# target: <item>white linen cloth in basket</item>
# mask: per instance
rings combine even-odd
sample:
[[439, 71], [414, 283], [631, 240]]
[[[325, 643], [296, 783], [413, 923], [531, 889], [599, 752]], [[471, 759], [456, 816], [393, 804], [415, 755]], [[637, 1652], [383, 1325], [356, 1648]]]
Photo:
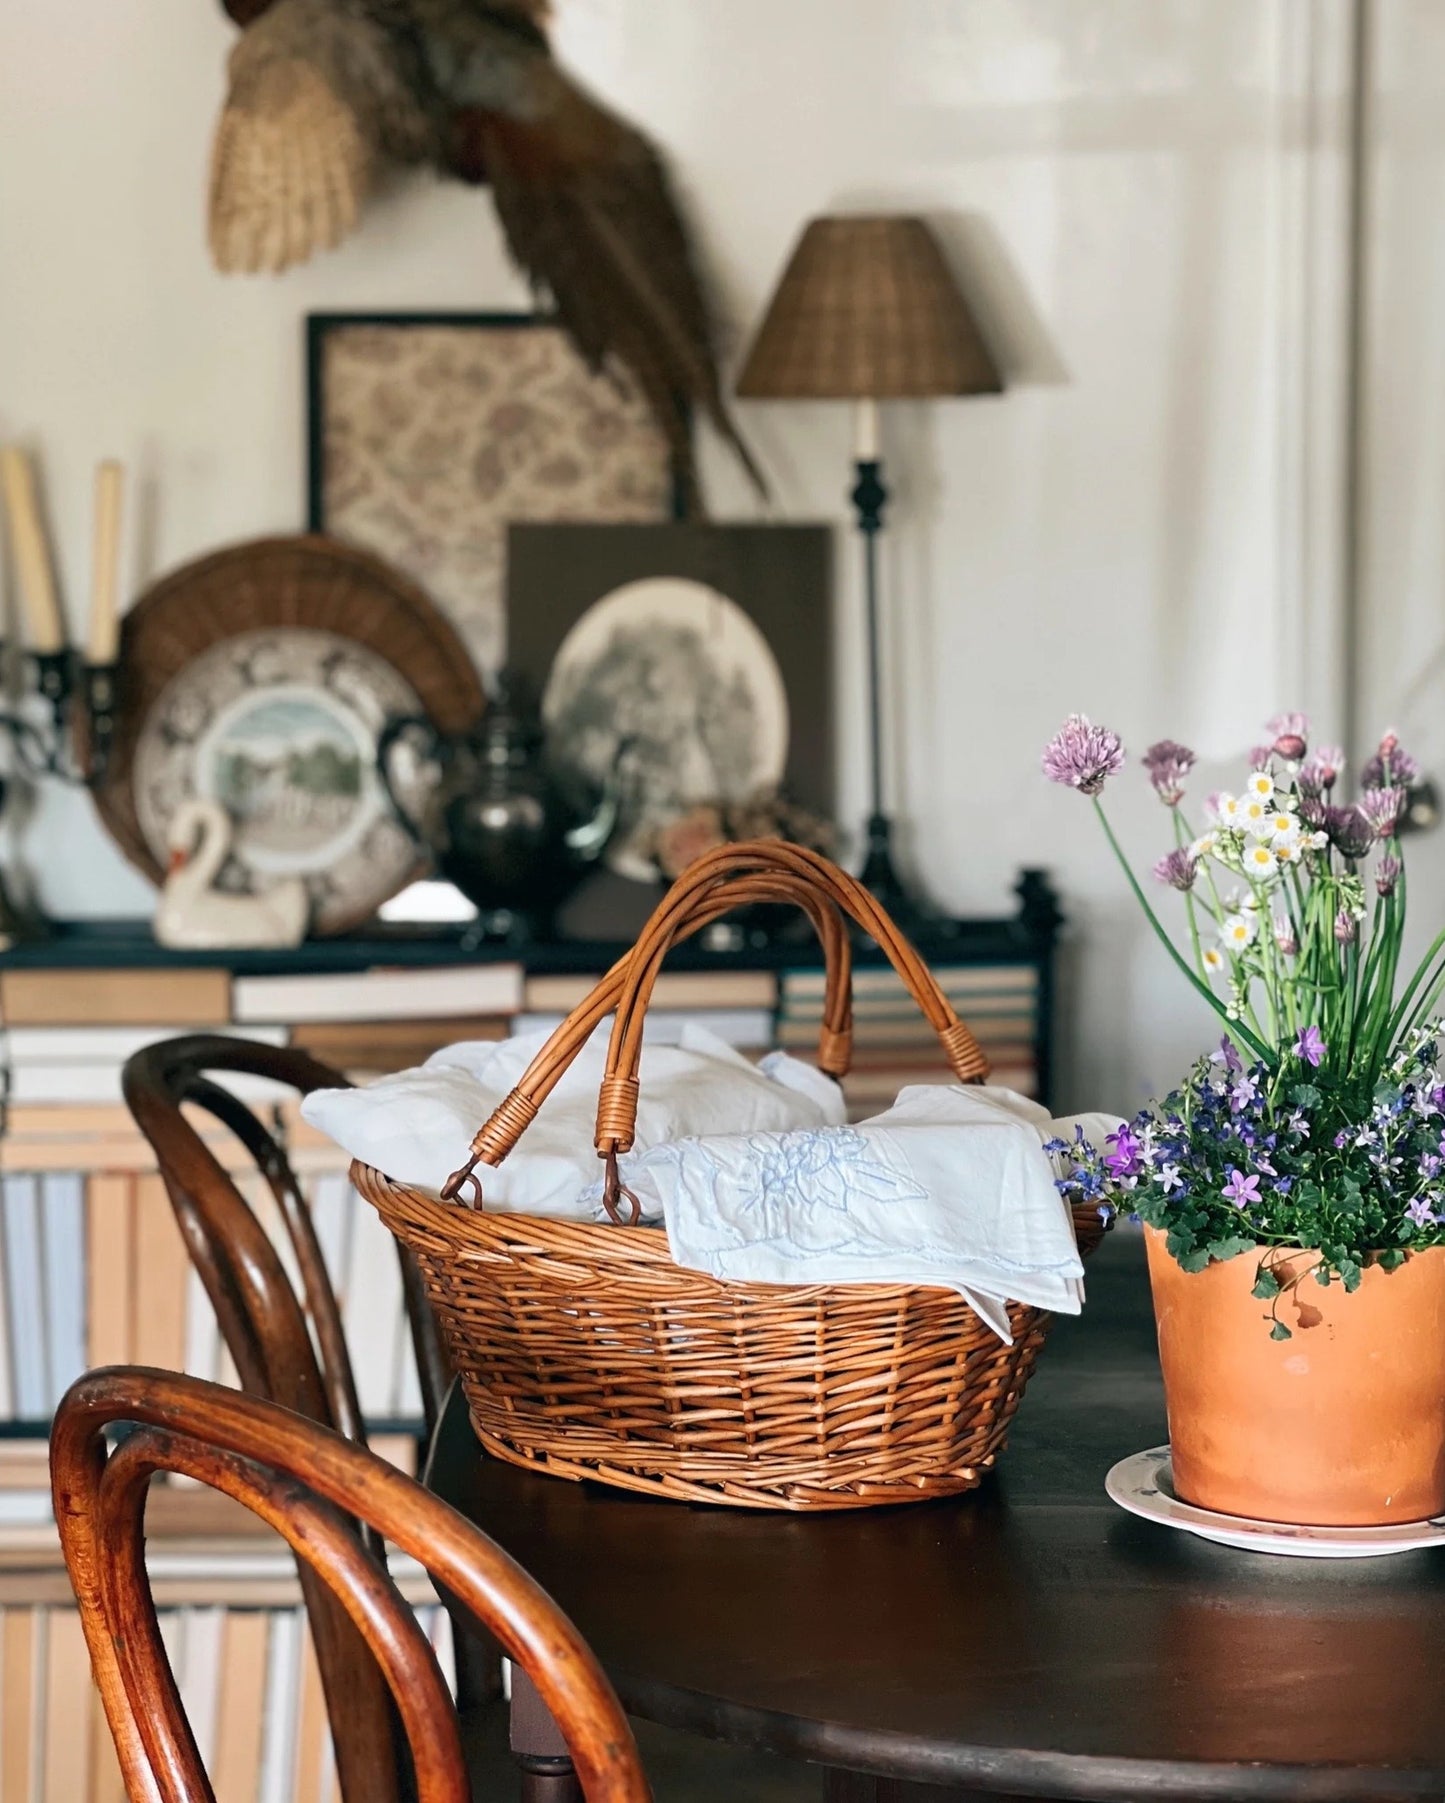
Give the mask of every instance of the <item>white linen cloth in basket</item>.
[[[1043, 1143], [1056, 1136], [1071, 1140], [1076, 1122], [1098, 1143], [1119, 1124], [1115, 1117], [1090, 1115], [1055, 1121], [1043, 1107], [1005, 1088], [937, 1085], [907, 1087], [888, 1111], [855, 1126], [732, 1133], [659, 1144], [620, 1160], [620, 1174], [648, 1220], [664, 1222], [675, 1261], [719, 1278], [793, 1284], [910, 1283], [957, 1289], [1006, 1342], [1010, 1337], [1005, 1299], [1076, 1315], [1083, 1300], [1083, 1272], [1069, 1211], [1055, 1185], [1055, 1166]], [[600, 1202], [600, 1183], [589, 1192]]]
[[[544, 1030], [497, 1042], [465, 1042], [437, 1051], [423, 1066], [386, 1076], [363, 1088], [316, 1091], [303, 1099], [301, 1114], [351, 1155], [400, 1182], [435, 1194], [467, 1158], [473, 1136], [524, 1073], [549, 1036]], [[775, 1052], [756, 1065], [695, 1022], [684, 1022], [678, 1045], [644, 1044], [636, 1137], [639, 1149], [689, 1135], [776, 1131], [841, 1124], [847, 1111], [837, 1084], [800, 1060]], [[593, 1210], [581, 1198], [600, 1168], [593, 1144], [597, 1098], [604, 1071], [610, 1021], [602, 1023], [582, 1048], [512, 1153], [499, 1167], [479, 1167], [487, 1209], [591, 1220]]]

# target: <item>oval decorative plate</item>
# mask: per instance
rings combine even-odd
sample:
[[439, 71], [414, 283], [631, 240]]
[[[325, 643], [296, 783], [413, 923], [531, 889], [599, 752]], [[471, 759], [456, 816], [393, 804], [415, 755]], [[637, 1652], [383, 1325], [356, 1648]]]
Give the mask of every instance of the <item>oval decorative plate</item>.
[[1106, 1491], [1114, 1502], [1132, 1514], [1235, 1549], [1284, 1556], [1330, 1559], [1373, 1557], [1445, 1545], [1445, 1520], [1434, 1518], [1417, 1522], [1377, 1527], [1318, 1527], [1276, 1523], [1235, 1516], [1196, 1507], [1179, 1499], [1173, 1489], [1169, 1447], [1165, 1445], [1135, 1454], [1113, 1466], [1106, 1479]]
[[480, 682], [458, 635], [422, 594], [376, 559], [321, 537], [263, 540], [214, 554], [167, 576], [126, 617], [122, 642], [122, 714], [115, 755], [96, 802], [120, 847], [155, 881], [164, 873], [168, 824], [180, 802], [197, 795], [220, 800], [236, 822], [232, 851], [220, 886], [242, 893], [294, 875], [304, 879], [312, 897], [312, 933], [339, 933], [359, 926], [423, 869], [415, 843], [393, 816], [376, 773], [376, 741], [387, 719], [398, 714], [428, 714], [444, 733], [470, 726], [484, 705]]

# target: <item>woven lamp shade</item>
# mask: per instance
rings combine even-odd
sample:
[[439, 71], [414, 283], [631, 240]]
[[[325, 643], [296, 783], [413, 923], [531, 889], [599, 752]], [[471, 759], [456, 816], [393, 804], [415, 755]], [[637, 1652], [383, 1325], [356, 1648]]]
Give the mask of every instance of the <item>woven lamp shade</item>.
[[815, 219], [805, 230], [780, 281], [736, 387], [744, 398], [835, 399], [895, 399], [1002, 392], [1001, 377], [928, 225], [921, 218], [901, 216], [840, 216]]

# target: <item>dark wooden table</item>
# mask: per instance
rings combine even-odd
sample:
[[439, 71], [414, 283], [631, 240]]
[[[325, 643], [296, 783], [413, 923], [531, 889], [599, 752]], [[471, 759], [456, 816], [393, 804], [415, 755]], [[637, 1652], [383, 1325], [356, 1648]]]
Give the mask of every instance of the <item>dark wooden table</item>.
[[814, 1517], [690, 1507], [532, 1475], [481, 1456], [457, 1393], [437, 1431], [428, 1482], [535, 1573], [593, 1644], [630, 1714], [833, 1767], [829, 1794], [852, 1801], [913, 1796], [913, 1783], [1044, 1797], [1107, 1799], [1383, 1799], [1445, 1797], [1445, 1556], [1430, 1552], [1339, 1563], [1238, 1553], [1129, 1517], [1107, 1502], [1102, 1483], [1112, 1461], [1166, 1438], [1140, 1242], [1124, 1229], [1091, 1261], [1086, 1315], [1056, 1324], [996, 1477], [967, 1499]]

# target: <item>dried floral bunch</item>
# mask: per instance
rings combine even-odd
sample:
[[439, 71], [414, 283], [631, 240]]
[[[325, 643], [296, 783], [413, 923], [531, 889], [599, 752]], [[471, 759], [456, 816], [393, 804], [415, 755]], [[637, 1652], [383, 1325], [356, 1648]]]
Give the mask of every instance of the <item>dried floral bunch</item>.
[[654, 829], [647, 837], [642, 848], [664, 877], [674, 879], [699, 857], [720, 846], [755, 839], [779, 839], [823, 853], [832, 852], [836, 834], [831, 823], [793, 803], [774, 790], [762, 790], [741, 801], [716, 800], [699, 803]]
[[[1180, 1088], [1119, 1131], [1101, 1154], [1079, 1145], [1060, 1187], [1168, 1231], [1169, 1251], [1190, 1271], [1253, 1247], [1311, 1248], [1319, 1281], [1357, 1286], [1365, 1262], [1399, 1263], [1408, 1249], [1445, 1241], [1445, 1080], [1436, 1062], [1445, 1031], [1434, 1017], [1445, 983], [1445, 931], [1406, 982], [1398, 981], [1407, 887], [1397, 830], [1419, 767], [1388, 733], [1363, 771], [1363, 787], [1353, 804], [1334, 800], [1345, 758], [1336, 746], [1310, 748], [1307, 718], [1294, 712], [1272, 720], [1241, 792], [1211, 794], [1199, 833], [1184, 813], [1185, 784], [1196, 758], [1187, 747], [1164, 740], [1144, 753], [1143, 768], [1170, 815], [1175, 845], [1154, 864], [1153, 876], [1182, 897], [1188, 951], [1167, 932], [1123, 853], [1098, 797], [1125, 761], [1119, 736], [1073, 715], [1043, 753], [1045, 775], [1089, 795], [1132, 890], [1168, 954], [1226, 1025], [1220, 1053], [1198, 1064]], [[1264, 1256], [1255, 1294], [1277, 1299], [1280, 1285]], [[1271, 1311], [1277, 1338], [1289, 1332]]]

